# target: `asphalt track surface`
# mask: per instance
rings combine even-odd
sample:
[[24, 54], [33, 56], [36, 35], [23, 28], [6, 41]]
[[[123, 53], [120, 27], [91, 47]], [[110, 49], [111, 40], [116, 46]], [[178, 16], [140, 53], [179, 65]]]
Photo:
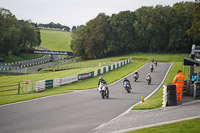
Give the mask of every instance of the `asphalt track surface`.
[[131, 93], [128, 94], [124, 89], [122, 85], [123, 79], [120, 80], [110, 85], [109, 84], [110, 95], [110, 99], [102, 99], [97, 89], [93, 89], [80, 91], [76, 91], [72, 93], [46, 97], [28, 101], [8, 105], [0, 106], [0, 133], [56, 133], [54, 132], [63, 133], [88, 133], [95, 132], [99, 126], [117, 117], [121, 114], [127, 111], [132, 106], [140, 101], [142, 96], [146, 97], [154, 91], [160, 85], [164, 78], [171, 65], [170, 63], [158, 63], [158, 65], [151, 74], [152, 78], [152, 84], [149, 86], [145, 80], [146, 75], [150, 72], [150, 64], [146, 64], [138, 70], [140, 76], [137, 82], [133, 82], [133, 75], [131, 74], [126, 77], [131, 81], [131, 84], [133, 89]]

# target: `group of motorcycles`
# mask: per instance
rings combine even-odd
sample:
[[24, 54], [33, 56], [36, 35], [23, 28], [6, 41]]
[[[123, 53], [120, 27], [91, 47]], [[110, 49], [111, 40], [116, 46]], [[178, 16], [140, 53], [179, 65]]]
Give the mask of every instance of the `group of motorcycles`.
[[[101, 83], [98, 88], [100, 93], [101, 93], [101, 95], [103, 99], [108, 98], [109, 98], [109, 90], [107, 86], [105, 84]], [[127, 82], [125, 81], [123, 85], [125, 89], [128, 93], [131, 93], [131, 88], [132, 90], [130, 82], [128, 80]], [[149, 86], [150, 83], [151, 85], [152, 77], [150, 75], [150, 73], [146, 76], [146, 80]], [[135, 82], [139, 79], [139, 75], [138, 72], [135, 72], [133, 75], [134, 80]], [[153, 68], [154, 70], [152, 63], [150, 66], [150, 71], [153, 72]], [[158, 61], [154, 62], [155, 66], [157, 66], [157, 62]]]

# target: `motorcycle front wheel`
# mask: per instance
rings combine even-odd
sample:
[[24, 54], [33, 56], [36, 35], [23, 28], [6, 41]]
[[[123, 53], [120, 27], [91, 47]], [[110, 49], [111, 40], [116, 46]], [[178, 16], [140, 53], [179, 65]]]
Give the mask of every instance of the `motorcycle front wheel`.
[[109, 98], [109, 91], [107, 87], [106, 92], [106, 98]]
[[102, 99], [105, 99], [105, 91], [103, 89], [101, 92]]
[[132, 90], [128, 87], [126, 87], [126, 90], [129, 94], [131, 91]]

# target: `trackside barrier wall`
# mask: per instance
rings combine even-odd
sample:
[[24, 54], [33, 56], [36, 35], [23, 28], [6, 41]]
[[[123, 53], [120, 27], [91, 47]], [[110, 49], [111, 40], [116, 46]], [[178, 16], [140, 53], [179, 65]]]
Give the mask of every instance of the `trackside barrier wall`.
[[198, 82], [200, 81], [196, 82], [194, 89], [194, 98], [199, 98], [200, 96], [200, 82]]
[[121, 61], [102, 68], [91, 72], [75, 75], [66, 77], [53, 79], [51, 80], [47, 80], [37, 81], [36, 84], [36, 92], [40, 92], [46, 90], [44, 89], [48, 89], [61, 86], [62, 85], [69, 84], [75, 82], [79, 80], [84, 80], [89, 78], [98, 76], [104, 73], [111, 71], [120, 67], [126, 64], [130, 63], [131, 60], [129, 59], [127, 60]]
[[176, 106], [177, 105], [176, 94], [176, 85], [172, 84], [168, 84], [163, 86], [164, 87], [163, 90], [163, 100], [162, 105], [163, 107], [168, 106]]
[[45, 80], [41, 80], [43, 81], [37, 81], [36, 84], [36, 92], [40, 92], [45, 90]]
[[94, 76], [95, 78], [98, 74], [98, 71], [96, 69], [94, 72]]
[[163, 85], [164, 89], [163, 87], [163, 96], [162, 99], [163, 97], [162, 107], [166, 107], [167, 101], [167, 86], [165, 85]]

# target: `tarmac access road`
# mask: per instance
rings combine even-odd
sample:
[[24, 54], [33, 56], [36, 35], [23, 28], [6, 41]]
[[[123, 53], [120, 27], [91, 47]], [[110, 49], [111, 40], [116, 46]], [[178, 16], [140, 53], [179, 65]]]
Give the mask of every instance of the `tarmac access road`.
[[150, 64], [148, 63], [142, 67], [138, 71], [140, 76], [137, 82], [133, 82], [133, 73], [126, 76], [131, 81], [132, 87], [132, 93], [127, 93], [124, 89], [122, 85], [124, 78], [110, 85], [109, 84], [110, 95], [110, 99], [102, 99], [97, 89], [84, 90], [80, 91], [76, 91], [71, 93], [63, 94], [41, 98], [36, 99], [18, 103], [0, 106], [0, 133], [56, 133], [54, 132], [63, 133], [88, 133], [95, 132], [97, 127], [115, 118], [121, 114], [127, 111], [132, 106], [140, 101], [142, 96], [146, 97], [156, 89], [157, 89], [163, 80], [171, 65], [171, 63], [158, 63], [158, 65], [151, 74], [152, 78], [152, 84], [149, 86], [145, 80], [146, 75], [150, 72]]

